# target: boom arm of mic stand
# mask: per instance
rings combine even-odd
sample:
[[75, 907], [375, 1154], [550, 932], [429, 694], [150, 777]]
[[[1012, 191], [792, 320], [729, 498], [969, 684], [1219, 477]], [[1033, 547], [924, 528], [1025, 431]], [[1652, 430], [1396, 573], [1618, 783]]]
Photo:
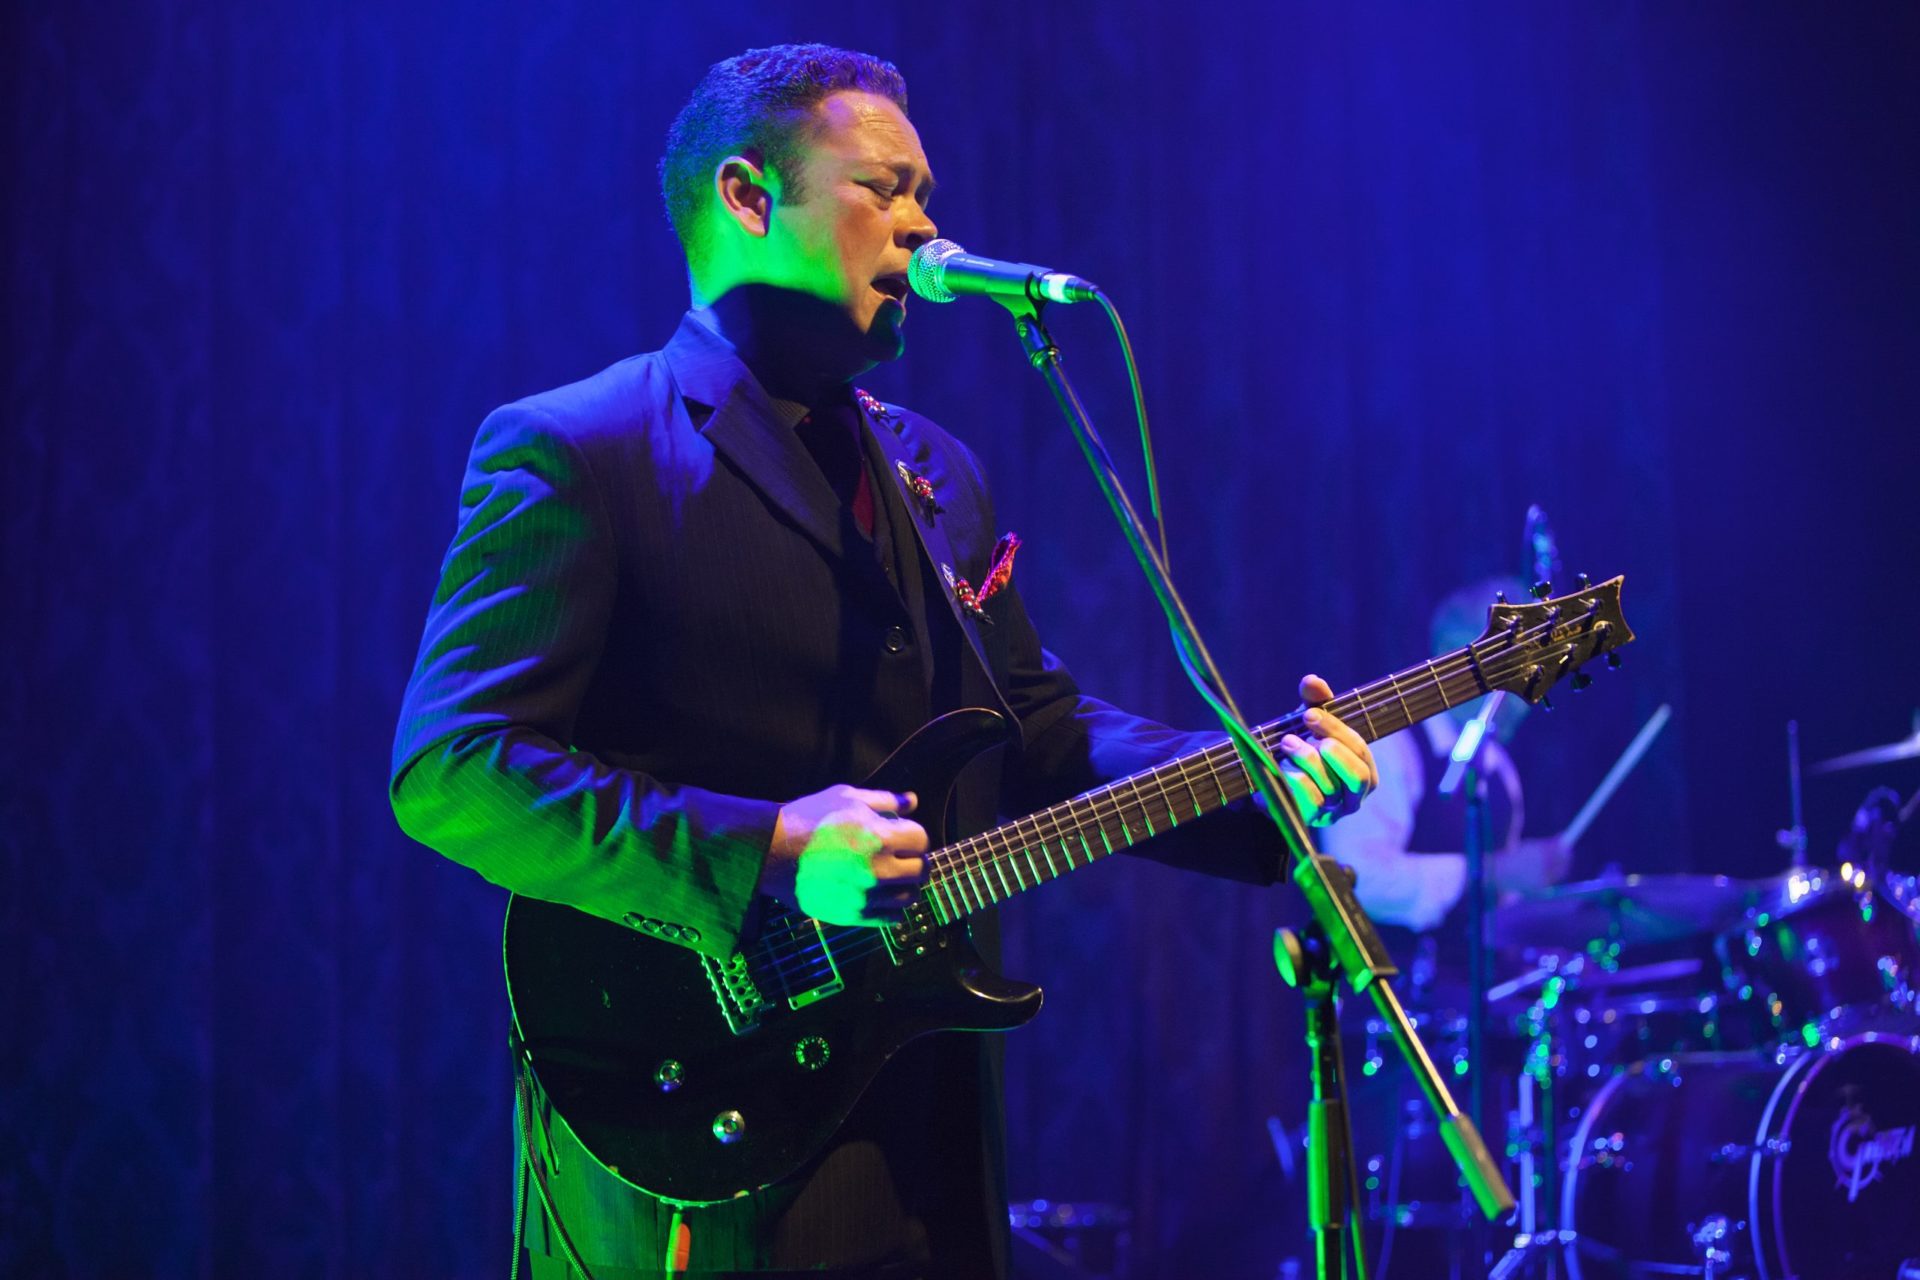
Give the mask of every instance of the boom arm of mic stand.
[[1260, 751], [1253, 749], [1248, 731], [1140, 519], [1120, 483], [1085, 410], [1062, 369], [1060, 352], [1041, 322], [1040, 305], [1023, 298], [995, 298], [1011, 312], [1028, 362], [1047, 382], [1108, 503], [1169, 622], [1177, 641], [1210, 683], [1219, 703], [1215, 709], [1294, 859], [1293, 880], [1300, 887], [1331, 948], [1333, 959], [1355, 991], [1369, 994], [1434, 1111], [1448, 1149], [1485, 1216], [1491, 1221], [1513, 1211], [1515, 1199], [1471, 1120], [1460, 1111], [1390, 984], [1398, 971], [1353, 892], [1353, 874], [1317, 851], [1298, 809]]

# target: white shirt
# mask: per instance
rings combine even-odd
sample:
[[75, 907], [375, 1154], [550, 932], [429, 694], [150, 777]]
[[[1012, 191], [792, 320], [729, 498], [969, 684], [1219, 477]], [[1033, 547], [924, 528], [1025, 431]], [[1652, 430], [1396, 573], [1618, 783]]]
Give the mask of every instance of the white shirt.
[[[1358, 872], [1356, 891], [1364, 908], [1377, 920], [1421, 931], [1433, 929], [1462, 897], [1466, 881], [1466, 859], [1460, 851], [1410, 851], [1418, 809], [1427, 792], [1427, 764], [1412, 730], [1404, 730], [1371, 743], [1380, 784], [1356, 812], [1320, 833], [1323, 851]], [[1484, 775], [1503, 786], [1511, 802], [1508, 829], [1495, 848], [1507, 849], [1518, 841], [1524, 818], [1519, 777], [1508, 754], [1490, 736], [1480, 757]], [[1449, 717], [1437, 716], [1420, 724], [1435, 757], [1445, 759], [1458, 737], [1459, 727]]]

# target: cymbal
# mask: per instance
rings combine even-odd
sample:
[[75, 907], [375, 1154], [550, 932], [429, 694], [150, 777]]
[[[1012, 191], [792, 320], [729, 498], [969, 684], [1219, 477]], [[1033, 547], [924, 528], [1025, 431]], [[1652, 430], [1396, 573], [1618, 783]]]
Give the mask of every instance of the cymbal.
[[1490, 937], [1496, 946], [1568, 951], [1581, 949], [1590, 940], [1601, 939], [1636, 945], [1667, 941], [1721, 929], [1737, 920], [1764, 886], [1717, 875], [1668, 874], [1616, 876], [1554, 887], [1495, 908], [1490, 914]]
[[1920, 728], [1916, 728], [1915, 733], [1906, 739], [1881, 746], [1866, 748], [1818, 762], [1809, 767], [1809, 773], [1820, 774], [1848, 770], [1912, 758], [1920, 757]]

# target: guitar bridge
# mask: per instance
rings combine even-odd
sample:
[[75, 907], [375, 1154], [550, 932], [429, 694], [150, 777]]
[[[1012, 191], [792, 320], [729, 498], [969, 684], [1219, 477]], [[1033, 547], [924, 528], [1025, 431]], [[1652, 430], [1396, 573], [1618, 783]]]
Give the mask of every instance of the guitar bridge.
[[702, 954], [700, 958], [730, 1031], [737, 1036], [755, 1028], [769, 1004], [752, 978], [746, 956], [736, 951], [723, 961]]

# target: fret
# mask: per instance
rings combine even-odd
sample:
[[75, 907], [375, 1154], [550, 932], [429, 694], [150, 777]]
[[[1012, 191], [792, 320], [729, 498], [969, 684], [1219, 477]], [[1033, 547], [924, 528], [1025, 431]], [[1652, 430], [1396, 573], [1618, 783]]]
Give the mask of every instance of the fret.
[[[1061, 873], [1054, 866], [1051, 849], [1046, 845], [1041, 845], [1042, 852], [1046, 859], [1049, 870], [1053, 878], [1057, 878]], [[1072, 869], [1071, 859], [1069, 855], [1067, 859], [1069, 869]]]
[[1452, 704], [1448, 698], [1444, 680], [1441, 679], [1435, 666], [1433, 660], [1429, 659], [1425, 665], [1433, 678], [1432, 682], [1440, 695], [1444, 709], [1451, 709]]
[[[1020, 836], [1019, 848], [1022, 852], [1033, 843], [1043, 843], [1050, 838], [1050, 833], [1040, 820], [1045, 817], [1048, 824], [1057, 828], [1058, 818], [1051, 816], [1054, 810], [1050, 809], [1021, 818], [1014, 823], [1015, 833]], [[1020, 829], [1024, 826], [1030, 834], [1022, 834]]]
[[970, 914], [982, 908], [984, 904], [980, 901], [977, 890], [971, 879], [971, 862], [964, 863], [958, 868], [955, 883], [963, 905], [965, 913]]
[[980, 881], [984, 885], [987, 898], [990, 904], [997, 905], [1005, 893], [996, 895], [995, 890], [994, 878], [989, 872], [997, 867], [998, 860], [997, 856], [988, 859], [980, 865], [977, 871]]
[[977, 885], [972, 881], [972, 865], [963, 865], [960, 869], [958, 882], [962, 900], [966, 905], [969, 913], [982, 909], [985, 904], [980, 897]]
[[[1018, 847], [1014, 838], [1019, 824], [1015, 822], [1010, 830], [1008, 826], [997, 827], [991, 834], [998, 837], [998, 848], [991, 850], [985, 864], [992, 866], [998, 875], [999, 864], [1016, 851]], [[988, 878], [989, 895], [992, 891], [992, 881]], [[1011, 895], [1007, 892], [1003, 892], [1002, 897]], [[1004, 891], [1004, 876], [1002, 882]]]
[[[1015, 886], [1012, 892], [1018, 892], [1030, 887], [1020, 876], [1018, 860], [1009, 860], [1008, 865], [1013, 874]], [[1020, 852], [1024, 854], [1024, 849]]]
[[1404, 697], [1399, 688], [1398, 674], [1388, 677], [1389, 688], [1398, 703], [1405, 723], [1402, 727], [1414, 723], [1415, 719], [1407, 705]]
[[[1128, 848], [1137, 841], [1128, 821], [1124, 802], [1119, 789], [1120, 783], [1114, 783], [1105, 790], [1108, 807], [1102, 819], [1102, 829], [1118, 840], [1121, 848]], [[1109, 821], [1117, 825], [1117, 831], [1109, 829], [1106, 825]]]
[[1005, 897], [1011, 897], [1015, 891], [1008, 886], [1004, 869], [1005, 859], [995, 859], [991, 864]]
[[943, 925], [958, 917], [947, 895], [948, 887], [943, 879], [937, 879], [930, 882], [929, 888], [933, 891], [932, 898], [935, 915]]
[[1193, 811], [1192, 816], [1196, 818], [1203, 816], [1203, 811], [1190, 774], [1188, 764], [1190, 757], [1182, 757], [1179, 762], [1180, 766], [1180, 780], [1187, 793], [1188, 801], [1191, 805]]
[[957, 903], [955, 914], [956, 918], [971, 913], [972, 907], [967, 901], [959, 878], [961, 873], [960, 868], [955, 866], [946, 881], [946, 891], [950, 898]]
[[1044, 882], [1046, 878], [1041, 875], [1037, 865], [1033, 862], [1031, 846], [1025, 852], [1029, 868], [1034, 878], [1034, 883], [1037, 885]]
[[977, 909], [982, 909], [991, 903], [986, 887], [978, 877], [979, 867], [975, 864], [967, 868], [962, 881], [971, 892]]
[[1230, 803], [1227, 796], [1224, 784], [1220, 776], [1219, 768], [1213, 759], [1212, 753], [1210, 751], [1207, 757], [1208, 765], [1216, 787], [1220, 795], [1221, 808]]
[[1146, 838], [1151, 838], [1155, 834], [1146, 800], [1141, 795], [1137, 776], [1126, 779], [1133, 792], [1136, 806], [1140, 814], [1140, 819], [1146, 830]]

